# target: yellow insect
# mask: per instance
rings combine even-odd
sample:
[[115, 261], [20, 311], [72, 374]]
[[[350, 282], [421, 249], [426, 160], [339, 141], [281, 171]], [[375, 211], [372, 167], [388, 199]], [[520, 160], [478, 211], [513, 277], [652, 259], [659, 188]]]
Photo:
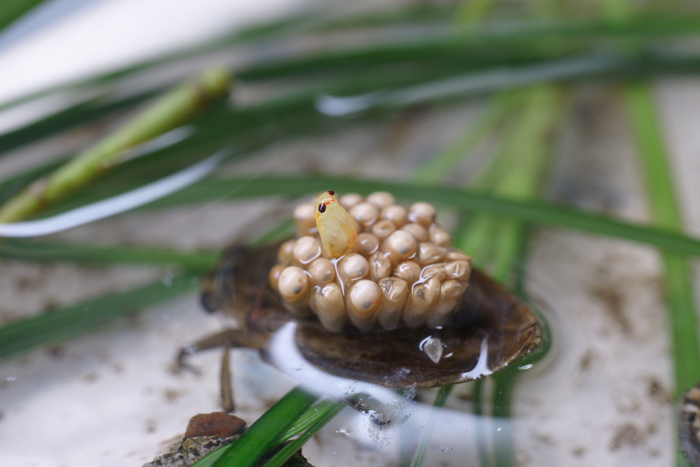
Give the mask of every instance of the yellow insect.
[[353, 250], [358, 235], [354, 220], [334, 197], [335, 193], [333, 190], [325, 192], [318, 197], [315, 210], [315, 217], [317, 226], [322, 242], [323, 252], [326, 257], [335, 259], [343, 256]]

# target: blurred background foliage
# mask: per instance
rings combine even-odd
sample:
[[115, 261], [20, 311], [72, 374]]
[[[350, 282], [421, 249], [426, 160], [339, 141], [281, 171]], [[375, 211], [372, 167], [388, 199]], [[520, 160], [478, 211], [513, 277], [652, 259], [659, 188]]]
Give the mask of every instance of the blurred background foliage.
[[[24, 171], [0, 178], [0, 219], [4, 222], [51, 218], [162, 179], [218, 153], [225, 155], [222, 169], [182, 190], [138, 208], [146, 211], [219, 200], [280, 196], [293, 197], [329, 187], [366, 194], [379, 189], [393, 192], [399, 199], [429, 201], [461, 212], [454, 245], [473, 255], [474, 263], [522, 294], [522, 268], [513, 267], [526, 261], [529, 231], [543, 225], [563, 227], [645, 243], [662, 248], [677, 397], [700, 379], [697, 326], [688, 257], [700, 255], [700, 241], [684, 235], [664, 138], [649, 81], [661, 76], [700, 74], [700, 11], [696, 3], [678, 0], [630, 2], [624, 0], [576, 1], [533, 0], [527, 1], [476, 0], [459, 2], [406, 2], [380, 8], [337, 6], [308, 8], [297, 15], [254, 27], [88, 79], [62, 85], [0, 104], [0, 111], [8, 111], [57, 95], [65, 104], [0, 135], [0, 158], [35, 142], [78, 129], [92, 133], [92, 142], [80, 154], [60, 153]], [[582, 84], [615, 87], [622, 95], [646, 179], [652, 224], [641, 226], [549, 202], [542, 198], [556, 150], [554, 146]], [[225, 167], [255, 156], [270, 146], [305, 137], [343, 132], [376, 122], [397, 121], [414, 111], [468, 105], [475, 100], [483, 104], [479, 116], [422, 167], [409, 167], [403, 172], [411, 175], [389, 181], [351, 178], [337, 173], [264, 174], [257, 177], [236, 177]], [[216, 262], [216, 251], [186, 252], [126, 245], [110, 247], [40, 240], [6, 239], [0, 242], [0, 257], [42, 262], [65, 261], [103, 265], [129, 263], [174, 266], [178, 272], [170, 284], [159, 281], [6, 324], [0, 330], [0, 361], [98, 329], [115, 318], [197, 288], [199, 278]], [[301, 444], [338, 410], [338, 404], [316, 405], [314, 418], [307, 412], [317, 399], [297, 390], [281, 401], [252, 433], [257, 449], [252, 455], [244, 438], [211, 466], [253, 462], [301, 417]], [[492, 415], [508, 417], [515, 373], [507, 371], [496, 377], [492, 396], [476, 391], [477, 413], [493, 403]], [[451, 173], [470, 160], [478, 146], [493, 140], [490, 157], [467, 179], [455, 183]], [[41, 1], [5, 0], [0, 7], [0, 28], [6, 27]], [[481, 452], [483, 465], [513, 465], [513, 451]], [[406, 455], [403, 463], [419, 465], [424, 445]], [[147, 144], [184, 127], [187, 131], [163, 144]], [[288, 231], [288, 219], [280, 219], [280, 229], [266, 238]], [[449, 394], [448, 388], [435, 403], [439, 406]]]

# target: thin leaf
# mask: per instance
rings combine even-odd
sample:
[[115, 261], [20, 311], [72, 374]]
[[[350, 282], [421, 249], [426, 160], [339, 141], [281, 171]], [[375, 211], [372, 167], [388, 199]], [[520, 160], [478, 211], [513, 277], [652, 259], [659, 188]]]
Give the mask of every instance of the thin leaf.
[[[508, 27], [476, 30], [468, 34], [460, 33], [446, 34], [437, 38], [432, 27], [411, 41], [388, 41], [371, 46], [332, 50], [323, 54], [309, 53], [289, 58], [287, 52], [276, 58], [254, 62], [234, 70], [239, 79], [250, 81], [277, 79], [289, 80], [295, 76], [303, 76], [316, 80], [330, 76], [341, 78], [352, 72], [356, 81], [359, 73], [406, 77], [432, 70], [442, 70], [437, 77], [452, 76], [469, 72], [531, 64], [542, 65], [541, 60], [582, 57], [587, 52], [598, 53], [601, 41], [613, 40], [629, 45], [631, 39], [643, 44], [652, 39], [689, 35], [700, 31], [700, 19], [690, 16], [680, 17], [655, 17], [629, 22], [530, 22]], [[91, 98], [11, 133], [0, 135], [0, 147], [9, 149], [81, 123], [88, 122], [113, 111], [142, 101], [172, 83], [167, 83], [137, 94], [129, 93], [118, 98], [103, 90], [106, 85], [115, 87], [118, 80], [163, 63], [147, 62], [54, 91], [90, 95], [98, 92], [100, 98]], [[698, 70], [697, 57], [655, 54], [641, 46], [625, 50], [622, 56], [611, 52], [619, 48], [616, 43], [605, 47], [613, 54], [606, 58], [610, 74], [668, 73]], [[216, 49], [210, 44], [199, 49], [176, 54], [165, 62]], [[271, 25], [268, 37], [275, 37], [273, 32], [285, 29], [284, 24]], [[377, 20], [386, 24], [395, 23], [401, 15], [397, 13], [392, 19]], [[316, 93], [329, 92], [333, 87], [323, 85]], [[358, 25], [372, 21], [358, 17]], [[290, 32], [299, 25], [291, 21]], [[323, 19], [311, 29], [322, 27]], [[12, 105], [26, 102], [26, 97]], [[223, 40], [224, 44], [238, 42]], [[45, 96], [52, 93], [44, 92], [38, 95]], [[344, 23], [351, 24], [353, 20], [349, 19]], [[9, 104], [0, 108], [13, 107]]]
[[47, 262], [67, 261], [72, 262], [103, 265], [110, 264], [175, 265], [193, 271], [206, 271], [215, 264], [219, 256], [218, 252], [205, 252], [189, 253], [148, 247], [128, 246], [101, 246], [82, 243], [76, 244], [56, 242], [7, 239], [0, 242], [0, 257], [12, 259]]
[[[651, 89], [645, 84], [628, 85], [625, 96], [647, 182], [652, 218], [656, 224], [672, 231], [681, 232], [684, 228], [676, 201], [676, 196], [662, 133], [657, 118]], [[676, 254], [665, 253], [663, 257], [666, 274], [666, 297], [669, 305], [676, 383], [675, 392], [677, 401], [681, 397], [682, 393], [694, 386], [700, 378], [700, 347], [697, 329], [698, 322], [695, 309], [690, 270], [686, 259]]]
[[448, 173], [466, 160], [466, 156], [472, 154], [477, 146], [496, 126], [500, 124], [511, 108], [514, 96], [509, 93], [503, 93], [491, 100], [487, 108], [479, 117], [477, 122], [464, 131], [463, 135], [457, 139], [435, 156], [430, 159], [426, 164], [414, 173], [412, 180], [419, 184], [429, 185], [437, 183]]
[[428, 445], [432, 437], [432, 432], [438, 417], [453, 387], [454, 386], [444, 386], [439, 388], [430, 413], [429, 419], [423, 433], [422, 439], [418, 446], [411, 462], [410, 467], [420, 467], [422, 465]]
[[380, 181], [358, 180], [325, 176], [271, 176], [249, 179], [213, 180], [197, 184], [151, 205], [151, 207], [161, 207], [222, 199], [237, 199], [285, 194], [295, 196], [318, 192], [331, 187], [338, 192], [367, 194], [380, 190], [392, 192], [396, 197], [411, 200], [420, 200], [465, 211], [477, 212], [540, 225], [568, 228], [643, 243], [685, 255], [700, 255], [700, 240], [661, 228], [641, 226], [597, 214], [588, 213], [540, 201], [515, 201], [459, 188], [443, 187], [426, 187], [403, 183]]
[[159, 281], [125, 292], [112, 293], [88, 301], [54, 310], [36, 317], [19, 320], [0, 328], [0, 361], [29, 351], [39, 346], [52, 345], [74, 337], [94, 331], [114, 319], [133, 313], [138, 310], [197, 289], [199, 285], [198, 276], [186, 274], [167, 281]]
[[126, 124], [77, 156], [40, 182], [36, 182], [0, 207], [0, 222], [16, 222], [45, 209], [89, 182], [101, 176], [113, 166], [123, 162], [127, 150], [146, 142], [190, 121], [207, 106], [228, 95], [230, 80], [229, 74], [218, 66], [204, 71], [194, 83], [185, 83], [163, 96]]
[[288, 459], [306, 443], [313, 436], [319, 431], [345, 407], [345, 404], [340, 402], [333, 402], [323, 407], [323, 411], [319, 413], [313, 422], [303, 434], [276, 453], [269, 461], [265, 463], [265, 467], [282, 467]]
[[316, 424], [320, 420], [325, 419], [330, 413], [337, 414], [346, 404], [335, 401], [325, 400], [316, 404], [310, 408], [303, 414], [278, 438], [277, 443], [282, 443], [303, 433]]
[[[218, 467], [252, 467], [264, 453], [268, 451], [273, 444], [295, 420], [310, 408], [318, 398], [318, 395], [311, 393], [298, 386], [287, 394], [261, 416], [238, 440], [228, 447], [222, 448], [226, 450], [214, 465]], [[195, 462], [194, 466], [200, 467]]]
[[46, 0], [3, 0], [0, 4], [0, 31], [1, 31], [13, 22], [31, 10], [45, 1]]

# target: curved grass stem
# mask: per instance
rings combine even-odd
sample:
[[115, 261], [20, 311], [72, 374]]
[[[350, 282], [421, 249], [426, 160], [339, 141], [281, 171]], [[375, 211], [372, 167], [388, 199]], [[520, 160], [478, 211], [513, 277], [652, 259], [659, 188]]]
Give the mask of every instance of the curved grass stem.
[[83, 152], [48, 176], [33, 183], [0, 208], [0, 222], [6, 223], [19, 221], [43, 210], [100, 176], [123, 160], [127, 151], [155, 137], [163, 134], [189, 121], [212, 103], [227, 95], [230, 83], [230, 76], [224, 68], [215, 67], [205, 71], [193, 82], [183, 84], [169, 92], [144, 110], [124, 126], [95, 145]]

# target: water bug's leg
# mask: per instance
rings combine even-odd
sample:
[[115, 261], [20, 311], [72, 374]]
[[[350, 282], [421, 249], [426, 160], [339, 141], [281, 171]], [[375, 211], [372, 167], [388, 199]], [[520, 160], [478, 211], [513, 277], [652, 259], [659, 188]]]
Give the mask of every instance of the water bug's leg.
[[265, 340], [264, 335], [253, 332], [235, 329], [229, 329], [219, 333], [209, 336], [192, 344], [182, 347], [178, 353], [175, 368], [177, 373], [185, 367], [196, 374], [200, 373], [196, 368], [186, 363], [186, 358], [202, 351], [217, 348], [228, 346], [231, 348], [245, 348], [258, 349], [262, 348]]
[[222, 405], [224, 411], [228, 413], [233, 412], [235, 409], [233, 396], [232, 373], [230, 363], [230, 354], [231, 348], [230, 343], [226, 343], [222, 359], [222, 363], [220, 377]]

